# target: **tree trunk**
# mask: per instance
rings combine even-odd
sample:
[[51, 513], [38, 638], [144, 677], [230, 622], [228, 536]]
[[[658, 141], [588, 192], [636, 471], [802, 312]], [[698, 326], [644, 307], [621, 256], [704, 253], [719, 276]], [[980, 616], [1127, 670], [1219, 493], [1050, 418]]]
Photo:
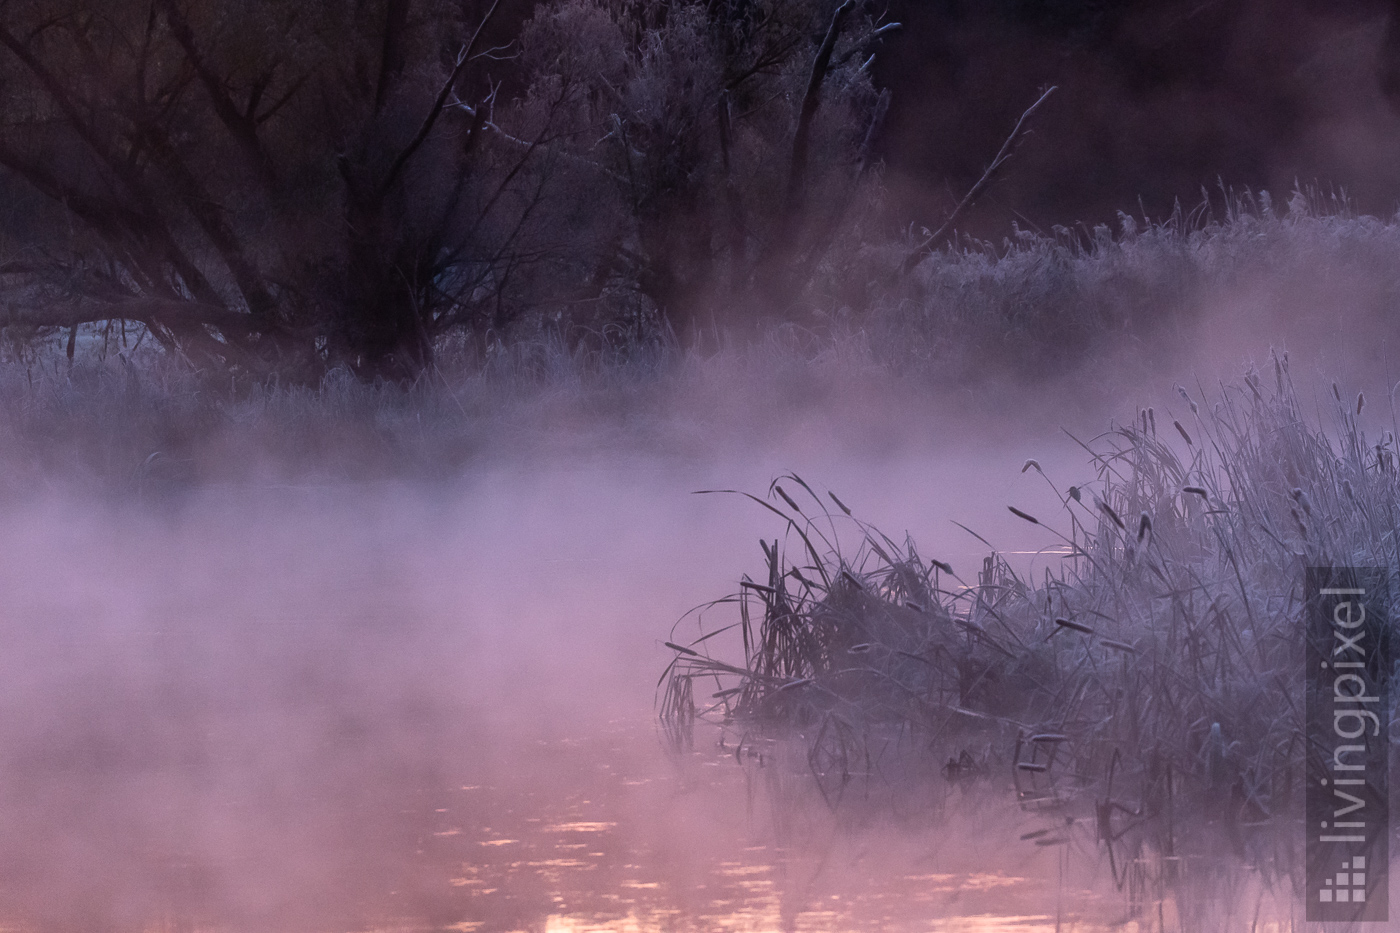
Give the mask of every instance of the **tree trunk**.
[[367, 379], [382, 378], [400, 381], [415, 379], [432, 361], [432, 342], [420, 314], [418, 290], [405, 263], [398, 262], [381, 198], [372, 198], [368, 204], [352, 200], [348, 218], [349, 238], [347, 253], [349, 262], [342, 301], [341, 352], [356, 374]]

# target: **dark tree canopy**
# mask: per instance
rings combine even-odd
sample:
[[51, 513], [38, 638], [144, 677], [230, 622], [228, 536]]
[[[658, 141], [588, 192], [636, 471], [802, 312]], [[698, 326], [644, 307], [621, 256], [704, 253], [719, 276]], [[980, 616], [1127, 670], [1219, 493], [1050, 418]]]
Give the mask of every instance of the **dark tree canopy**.
[[435, 346], [449, 333], [487, 334], [638, 309], [685, 331], [718, 302], [789, 301], [800, 292], [849, 215], [879, 101], [867, 77], [871, 55], [887, 31], [862, 6], [797, 0], [649, 3], [626, 0], [558, 0], [503, 36], [496, 7], [435, 0], [103, 0], [7, 0], [0, 7], [0, 163], [12, 210], [0, 222], [5, 326], [40, 328], [118, 321], [142, 323], [154, 339], [202, 365], [309, 370], [345, 362], [363, 376], [409, 377], [431, 363]]

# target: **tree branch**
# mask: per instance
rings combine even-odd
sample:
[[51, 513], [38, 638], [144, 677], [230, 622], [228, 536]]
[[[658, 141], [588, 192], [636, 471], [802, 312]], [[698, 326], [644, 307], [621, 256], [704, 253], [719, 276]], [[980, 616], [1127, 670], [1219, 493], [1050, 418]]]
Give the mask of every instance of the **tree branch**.
[[407, 163], [427, 139], [442, 112], [461, 73], [471, 59], [476, 45], [485, 27], [491, 20], [500, 4], [501, 0], [494, 1], [466, 46], [460, 51], [454, 66], [439, 92], [419, 129], [411, 141], [397, 156], [379, 187], [381, 197], [392, 186]]
[[[0, 44], [9, 49], [38, 80], [78, 136], [107, 167], [137, 202], [139, 209], [126, 211], [140, 221], [138, 227], [158, 240], [167, 257], [197, 299], [214, 304], [221, 302], [218, 294], [201, 271], [183, 254], [155, 206], [155, 199], [142, 180], [135, 167], [106, 146], [89, 123], [85, 121], [67, 88], [0, 22]], [[34, 174], [26, 176], [32, 181], [44, 172], [31, 164]]]
[[845, 0], [835, 11], [824, 39], [814, 59], [793, 139], [787, 194], [788, 211], [794, 210], [804, 188], [806, 180], [811, 123], [820, 104], [820, 89], [829, 69], [831, 58], [846, 16], [855, 4], [853, 0]]
[[[98, 235], [111, 244], [120, 243], [124, 240], [147, 253], [142, 256], [128, 255], [132, 263], [152, 285], [167, 281], [160, 265], [162, 261], [168, 265], [197, 299], [217, 303], [219, 297], [203, 274], [176, 244], [167, 227], [157, 218], [128, 206], [115, 199], [106, 199], [88, 194], [71, 184], [62, 182], [44, 165], [22, 158], [12, 150], [0, 143], [0, 163], [24, 179], [43, 195], [62, 205]], [[167, 283], [165, 287], [173, 295], [179, 292]]]
[[71, 342], [79, 325], [123, 320], [141, 323], [168, 351], [193, 354], [195, 358], [210, 362], [247, 361], [246, 340], [254, 331], [248, 327], [248, 316], [236, 314], [218, 307], [188, 301], [138, 297], [113, 302], [82, 302], [66, 304], [46, 304], [36, 316], [11, 313], [0, 317], [0, 328], [15, 324], [32, 326], [69, 328]]
[[1053, 92], [1058, 88], [1051, 85], [1022, 115], [995, 158], [978, 181], [967, 193], [940, 227], [922, 243], [909, 253], [900, 267], [900, 275], [907, 275], [933, 252], [935, 244], [951, 229], [953, 225], [988, 187], [1004, 164], [1011, 156], [1028, 131], [1028, 120]]
[[271, 160], [257, 136], [258, 121], [253, 116], [262, 89], [256, 87], [247, 114], [241, 113], [230, 97], [226, 86], [212, 70], [199, 51], [190, 25], [179, 8], [176, 0], [160, 0], [172, 33], [209, 95], [215, 114], [228, 130], [252, 167], [269, 187], [276, 187], [276, 176]]
[[145, 130], [152, 142], [153, 151], [161, 158], [175, 193], [213, 245], [228, 269], [254, 318], [270, 332], [278, 330], [275, 303], [255, 265], [249, 257], [238, 236], [224, 218], [221, 207], [210, 197], [176, 150], [163, 128], [149, 125]]

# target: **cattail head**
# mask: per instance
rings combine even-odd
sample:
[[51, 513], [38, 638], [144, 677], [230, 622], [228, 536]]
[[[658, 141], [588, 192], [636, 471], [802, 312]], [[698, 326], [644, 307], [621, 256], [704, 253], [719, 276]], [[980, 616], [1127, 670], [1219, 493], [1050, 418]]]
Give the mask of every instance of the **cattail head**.
[[781, 486], [775, 486], [774, 489], [787, 505], [800, 514], [801, 510], [797, 504], [784, 490]]
[[1125, 524], [1108, 503], [1102, 500], [1096, 500], [1097, 505], [1110, 519], [1120, 530], [1125, 531], [1126, 529]]
[[1039, 524], [1038, 519], [1012, 506], [1008, 506], [1009, 511], [1016, 516], [1033, 524]]
[[1095, 630], [1089, 626], [1079, 622], [1064, 618], [1054, 618], [1054, 624], [1058, 627], [1092, 635]]

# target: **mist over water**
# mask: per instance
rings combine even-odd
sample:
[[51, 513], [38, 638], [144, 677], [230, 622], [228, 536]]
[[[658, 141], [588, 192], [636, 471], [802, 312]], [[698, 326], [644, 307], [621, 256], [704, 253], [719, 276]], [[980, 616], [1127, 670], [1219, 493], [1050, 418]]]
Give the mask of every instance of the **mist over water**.
[[[0, 745], [0, 933], [767, 931], [1281, 930], [1300, 927], [1292, 770], [1303, 754], [1288, 710], [1290, 570], [1324, 546], [1389, 562], [1395, 549], [1400, 221], [1357, 214], [1392, 209], [1400, 138], [1400, 7], [1381, 0], [840, 4], [824, 0], [243, 3], [16, 0], [0, 6]], [[782, 609], [776, 585], [762, 621], [845, 629], [760, 671], [732, 628], [670, 683], [666, 665], [737, 615], [738, 582], [810, 563], [782, 516], [817, 506], [853, 514], [920, 557], [841, 569]], [[659, 723], [658, 688], [668, 682], [702, 703], [732, 695], [739, 722]], [[847, 730], [823, 769], [815, 720]], [[1083, 548], [1058, 591], [1066, 533]], [[1340, 459], [1314, 431], [1351, 441]]]
[[[757, 555], [756, 538], [773, 532], [766, 513], [741, 498], [691, 495], [703, 487], [763, 490], [777, 470], [794, 469], [829, 484], [871, 519], [937, 529], [925, 539], [947, 559], [971, 567], [968, 536], [933, 517], [946, 513], [976, 521], [966, 497], [991, 462], [1015, 478], [1020, 445], [987, 439], [864, 454], [832, 438], [767, 448], [761, 440], [700, 462], [623, 446], [582, 456], [540, 452], [441, 484], [225, 485], [121, 501], [72, 493], [38, 498], [8, 507], [0, 572], [4, 764], [0, 766], [5, 921], [38, 928], [359, 929], [400, 920], [433, 927], [471, 920], [486, 929], [539, 928], [553, 904], [505, 907], [463, 882], [463, 867], [515, 852], [518, 844], [482, 845], [548, 824], [610, 823], [584, 841], [633, 839], [642, 852], [613, 866], [609, 885], [673, 883], [665, 859], [684, 857], [679, 877], [714, 868], [691, 848], [737, 857], [752, 828], [732, 789], [744, 782], [738, 767], [705, 769], [724, 793], [693, 776], [679, 779], [650, 722], [668, 627], [692, 607], [726, 592]], [[668, 833], [652, 818], [663, 810], [684, 824]], [[664, 860], [631, 873], [620, 866], [644, 858]], [[604, 891], [575, 880], [595, 901]]]
[[[1060, 489], [1095, 477], [1087, 455], [1061, 428], [1084, 440], [1151, 403], [1166, 418], [1173, 387], [1114, 373], [1114, 392], [1092, 370], [1054, 386], [925, 390], [880, 374], [792, 383], [787, 391], [724, 378], [644, 411], [559, 409], [505, 437], [453, 478], [432, 481], [195, 483], [113, 497], [68, 485], [7, 504], [0, 539], [0, 922], [25, 930], [736, 929], [1054, 929], [1058, 918], [1088, 930], [1125, 914], [1087, 828], [1065, 849], [1019, 841], [1044, 822], [1020, 812], [998, 778], [978, 802], [947, 786], [877, 816], [828, 811], [799, 768], [741, 766], [717, 733], [701, 731], [693, 753], [672, 757], [652, 721], [672, 624], [761, 567], [757, 539], [782, 533], [776, 518], [740, 496], [692, 495], [703, 488], [763, 492], [787, 470], [839, 495], [863, 519], [973, 578], [987, 547], [952, 523], [967, 525], [1022, 567], [1054, 567], [1053, 536], [1010, 515], [1012, 504], [1055, 526], [1061, 501], [1025, 459], [1034, 457]], [[1184, 371], [1227, 375], [1252, 327], [1220, 313], [1214, 345]], [[1345, 336], [1293, 353], [1296, 374], [1364, 349], [1373, 368], [1376, 345]], [[1342, 376], [1383, 396], [1380, 368]]]

